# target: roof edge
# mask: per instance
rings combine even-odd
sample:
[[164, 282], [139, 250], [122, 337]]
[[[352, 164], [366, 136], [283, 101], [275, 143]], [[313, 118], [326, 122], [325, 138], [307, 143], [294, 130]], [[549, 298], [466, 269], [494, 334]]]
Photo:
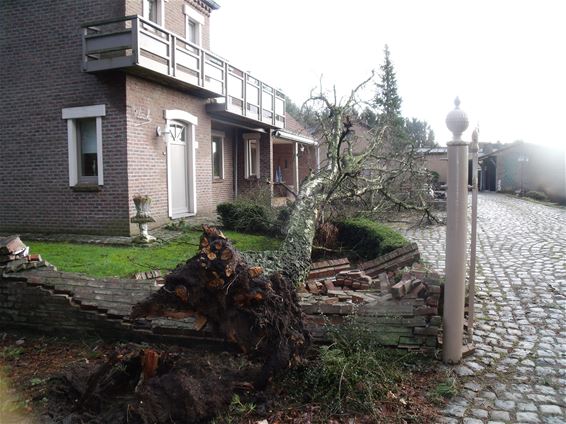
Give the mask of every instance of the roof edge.
[[220, 5], [213, 0], [200, 0], [213, 10], [218, 10], [220, 7]]
[[315, 145], [317, 144], [315, 140], [309, 137], [303, 136], [286, 131], [282, 130], [276, 130], [275, 132], [274, 130], [274, 135], [279, 138], [285, 139], [303, 144], [310, 145]]

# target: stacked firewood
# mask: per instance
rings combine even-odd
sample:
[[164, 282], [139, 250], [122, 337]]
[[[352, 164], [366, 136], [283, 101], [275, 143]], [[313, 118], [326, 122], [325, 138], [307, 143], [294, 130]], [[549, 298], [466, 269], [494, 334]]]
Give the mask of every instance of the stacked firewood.
[[36, 254], [29, 254], [29, 247], [25, 245], [17, 235], [13, 235], [0, 240], [0, 272], [4, 272], [8, 273], [47, 266], [50, 265], [42, 259], [40, 255]]

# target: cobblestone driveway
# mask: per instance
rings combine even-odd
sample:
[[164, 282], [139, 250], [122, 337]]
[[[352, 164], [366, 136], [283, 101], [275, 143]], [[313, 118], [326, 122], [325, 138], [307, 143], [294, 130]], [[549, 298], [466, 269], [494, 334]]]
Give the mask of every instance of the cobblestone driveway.
[[[478, 228], [478, 258], [476, 300], [477, 318], [474, 337], [477, 351], [454, 370], [464, 383], [459, 395], [451, 400], [444, 412], [443, 422], [472, 424], [489, 423], [531, 423], [566, 424], [566, 209], [555, 208], [502, 195], [482, 193], [479, 197]], [[418, 243], [424, 259], [440, 270], [444, 269], [445, 226], [406, 230], [407, 236]]]

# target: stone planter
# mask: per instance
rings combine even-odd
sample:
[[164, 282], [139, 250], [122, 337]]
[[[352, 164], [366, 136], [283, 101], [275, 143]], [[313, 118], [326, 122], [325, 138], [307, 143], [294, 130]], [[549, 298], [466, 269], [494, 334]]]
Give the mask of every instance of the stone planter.
[[155, 222], [150, 212], [151, 198], [146, 195], [136, 195], [133, 199], [136, 209], [136, 216], [131, 218], [131, 222], [139, 224], [140, 235], [133, 238], [133, 243], [148, 244], [154, 242], [156, 238], [148, 234], [148, 222]]

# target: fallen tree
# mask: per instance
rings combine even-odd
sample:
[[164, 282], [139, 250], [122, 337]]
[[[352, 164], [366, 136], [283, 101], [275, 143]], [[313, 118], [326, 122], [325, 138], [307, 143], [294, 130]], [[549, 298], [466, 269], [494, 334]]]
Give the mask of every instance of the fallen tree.
[[[317, 114], [320, 125], [320, 133], [327, 150], [325, 167], [304, 180], [294, 204], [286, 236], [279, 250], [256, 253], [239, 252], [217, 228], [204, 226], [197, 254], [166, 276], [164, 285], [158, 292], [133, 307], [131, 318], [168, 316], [179, 318], [190, 315], [196, 316], [197, 330], [208, 324], [218, 334], [240, 347], [242, 351], [262, 361], [261, 371], [253, 378], [253, 384], [241, 381], [238, 387], [262, 389], [275, 372], [302, 361], [310, 343], [310, 337], [304, 327], [295, 287], [304, 281], [309, 272], [313, 239], [325, 207], [348, 199], [363, 202], [376, 195], [395, 203], [396, 196], [387, 189], [417, 168], [412, 166], [413, 157], [403, 158], [402, 153], [390, 151], [383, 146], [380, 134], [376, 134], [363, 153], [354, 153], [353, 147], [356, 142], [351, 115], [356, 109], [358, 92], [371, 78], [357, 87], [343, 104], [330, 100], [322, 93], [311, 98], [312, 103], [318, 105]], [[191, 376], [177, 366], [151, 366], [148, 373], [148, 360], [155, 361], [159, 354], [146, 353], [112, 358], [89, 378], [89, 386], [83, 390], [81, 405], [88, 403], [89, 393], [101, 392], [101, 382], [108, 380], [110, 371], [117, 365], [135, 370], [129, 384], [136, 380], [136, 405], [128, 408], [130, 414], [133, 410], [139, 422], [163, 422], [160, 417], [167, 417], [160, 409], [195, 397]], [[183, 402], [178, 417], [197, 421], [208, 417], [198, 413], [199, 403]]]

